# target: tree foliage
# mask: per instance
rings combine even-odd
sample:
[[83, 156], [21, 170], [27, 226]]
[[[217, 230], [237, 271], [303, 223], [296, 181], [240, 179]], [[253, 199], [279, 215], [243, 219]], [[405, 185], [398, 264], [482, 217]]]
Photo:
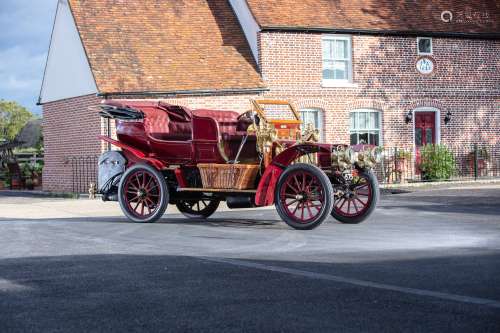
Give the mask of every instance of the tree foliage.
[[10, 101], [0, 100], [0, 141], [7, 140], [12, 141], [29, 120], [35, 116], [24, 107], [16, 102]]

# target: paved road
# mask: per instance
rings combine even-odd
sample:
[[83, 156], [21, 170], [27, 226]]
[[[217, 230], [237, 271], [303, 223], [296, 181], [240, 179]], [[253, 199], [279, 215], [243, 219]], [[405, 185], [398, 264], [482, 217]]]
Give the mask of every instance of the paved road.
[[360, 225], [343, 225], [330, 220], [315, 230], [303, 232], [291, 230], [269, 209], [222, 211], [206, 222], [188, 221], [172, 209], [160, 223], [147, 225], [129, 223], [122, 217], [116, 204], [95, 201], [0, 197], [0, 332], [21, 331], [56, 331], [67, 332], [90, 331], [201, 331], [206, 332], [251, 331], [334, 331], [359, 332], [393, 331], [438, 332], [449, 331], [500, 332], [500, 187], [482, 186], [476, 188], [426, 191], [384, 196], [377, 211], [368, 222]]

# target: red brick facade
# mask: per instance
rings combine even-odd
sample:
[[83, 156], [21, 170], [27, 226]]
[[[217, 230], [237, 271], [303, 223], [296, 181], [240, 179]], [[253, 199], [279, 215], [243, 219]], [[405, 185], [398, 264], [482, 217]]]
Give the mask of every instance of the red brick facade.
[[[382, 113], [382, 135], [384, 145], [413, 145], [413, 125], [405, 123], [404, 118], [408, 111], [421, 107], [432, 107], [440, 110], [441, 142], [451, 144], [466, 142], [500, 143], [500, 104], [499, 100], [500, 70], [499, 65], [500, 41], [441, 38], [433, 38], [433, 56], [436, 66], [435, 72], [429, 77], [416, 72], [415, 63], [418, 57], [415, 37], [352, 36], [353, 84], [347, 87], [322, 88], [322, 33], [301, 33], [267, 32], [260, 35], [261, 53], [260, 65], [263, 77], [270, 90], [270, 95], [294, 101], [299, 108], [320, 108], [324, 111], [326, 139], [330, 141], [349, 142], [349, 112], [358, 109], [375, 109]], [[442, 120], [449, 110], [452, 114], [452, 120], [447, 126]]]
[[92, 156], [100, 154], [102, 150], [101, 144], [97, 138], [102, 132], [101, 119], [97, 113], [88, 109], [89, 106], [95, 105], [101, 101], [94, 95], [89, 95], [43, 104], [44, 151], [45, 155], [44, 160], [45, 164], [43, 172], [43, 189], [49, 191], [63, 192], [72, 190], [72, 168], [69, 162], [70, 158], [82, 156]]
[[[433, 38], [433, 57], [436, 67], [434, 73], [425, 77], [416, 71], [415, 64], [418, 57], [415, 37], [400, 37], [357, 35], [352, 37], [352, 57], [353, 81], [347, 87], [322, 87], [322, 33], [264, 32], [259, 35], [260, 53], [259, 61], [262, 78], [270, 90], [265, 96], [291, 100], [300, 108], [321, 108], [324, 118], [326, 141], [349, 143], [349, 116], [351, 111], [358, 109], [373, 109], [379, 111], [382, 117], [382, 139], [385, 146], [413, 146], [413, 123], [405, 123], [404, 118], [408, 112], [421, 107], [428, 107], [439, 110], [441, 143], [456, 144], [476, 142], [496, 144], [500, 142], [500, 70], [499, 66], [500, 40]], [[97, 114], [87, 109], [89, 105], [97, 104], [100, 100], [92, 95], [44, 104], [44, 122], [46, 166], [44, 172], [44, 189], [51, 191], [71, 191], [71, 168], [63, 163], [67, 156], [98, 155], [104, 147], [96, 138], [105, 130]], [[228, 95], [224, 96], [196, 96], [163, 99], [167, 102], [188, 106], [192, 108], [209, 108], [242, 112], [251, 108], [248, 99], [258, 95]], [[451, 122], [445, 125], [443, 120], [447, 112], [452, 112]]]

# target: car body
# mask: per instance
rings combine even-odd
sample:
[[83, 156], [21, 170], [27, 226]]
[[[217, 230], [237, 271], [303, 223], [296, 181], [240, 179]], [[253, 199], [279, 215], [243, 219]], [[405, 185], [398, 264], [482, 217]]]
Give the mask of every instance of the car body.
[[104, 153], [99, 160], [99, 191], [105, 200], [117, 200], [128, 218], [137, 222], [153, 222], [162, 216], [168, 203], [175, 204], [183, 214], [191, 218], [206, 218], [215, 212], [220, 201], [226, 201], [229, 208], [242, 208], [275, 205], [282, 219], [295, 229], [310, 229], [316, 227], [330, 215], [345, 223], [358, 223], [367, 218], [376, 206], [378, 195], [378, 184], [370, 169], [377, 160], [377, 152], [372, 147], [319, 143], [317, 130], [308, 125], [304, 127], [294, 106], [287, 101], [273, 100], [251, 100], [252, 109], [242, 114], [232, 111], [202, 109], [192, 110], [186, 107], [154, 101], [107, 100], [100, 107], [100, 116], [115, 121], [116, 138], [101, 136], [103, 140], [119, 149]]

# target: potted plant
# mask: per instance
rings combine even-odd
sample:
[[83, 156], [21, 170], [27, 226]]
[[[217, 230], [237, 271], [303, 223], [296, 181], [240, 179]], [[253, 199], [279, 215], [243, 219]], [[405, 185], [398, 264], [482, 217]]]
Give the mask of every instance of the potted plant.
[[35, 189], [34, 188], [33, 180], [31, 178], [27, 178], [25, 181], [25, 185], [26, 189], [31, 190]]
[[488, 150], [486, 148], [482, 147], [483, 148], [478, 148], [475, 150], [470, 151], [467, 156], [467, 161], [470, 172], [474, 172], [475, 166], [475, 155], [477, 150], [477, 173], [480, 174], [488, 167], [489, 154]]
[[396, 153], [394, 159], [395, 157], [395, 168], [398, 173], [403, 173], [406, 169], [407, 161], [410, 161], [412, 157], [412, 153], [403, 149], [399, 149]]
[[42, 176], [43, 168], [43, 164], [39, 162], [37, 162], [33, 168], [32, 173], [32, 177], [34, 187], [41, 186], [42, 182]]

